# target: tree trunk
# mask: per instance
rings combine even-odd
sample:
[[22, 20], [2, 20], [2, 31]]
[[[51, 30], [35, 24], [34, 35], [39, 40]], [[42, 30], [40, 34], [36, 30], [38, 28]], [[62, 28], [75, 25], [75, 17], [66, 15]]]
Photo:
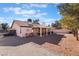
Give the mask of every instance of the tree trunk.
[[75, 29], [72, 29], [72, 32], [75, 38]]
[[78, 41], [79, 41], [78, 36], [78, 30], [76, 28], [75, 32], [75, 36], [77, 40]]

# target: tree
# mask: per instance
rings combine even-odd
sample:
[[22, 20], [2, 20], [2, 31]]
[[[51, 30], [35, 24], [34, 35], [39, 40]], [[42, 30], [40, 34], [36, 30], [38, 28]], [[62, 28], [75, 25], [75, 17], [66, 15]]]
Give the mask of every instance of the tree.
[[2, 25], [0, 23], [0, 30], [2, 30]]
[[75, 29], [77, 24], [77, 21], [76, 24], [74, 19], [73, 19], [69, 16], [65, 16], [61, 19], [60, 20], [59, 22], [61, 23], [62, 27], [69, 29]]
[[36, 24], [40, 24], [39, 21], [39, 19], [37, 19], [32, 21], [34, 22], [32, 23]]
[[59, 4], [58, 7], [59, 10], [61, 15], [63, 16], [61, 20], [60, 19], [60, 23], [66, 27], [67, 28], [73, 30], [74, 35], [75, 35], [77, 40], [78, 40], [78, 36], [79, 22], [79, 4], [74, 4], [76, 3], [72, 4], [74, 3], [67, 3], [65, 4]]
[[48, 23], [48, 27], [51, 27], [50, 23], [49, 25]]
[[2, 29], [5, 31], [7, 31], [8, 26], [9, 28], [8, 23], [2, 23], [1, 26], [2, 24]]
[[28, 22], [32, 22], [32, 19], [27, 19]]
[[61, 23], [60, 25], [59, 21], [55, 21], [55, 23], [52, 23], [51, 26], [57, 29], [60, 29], [61, 27]]

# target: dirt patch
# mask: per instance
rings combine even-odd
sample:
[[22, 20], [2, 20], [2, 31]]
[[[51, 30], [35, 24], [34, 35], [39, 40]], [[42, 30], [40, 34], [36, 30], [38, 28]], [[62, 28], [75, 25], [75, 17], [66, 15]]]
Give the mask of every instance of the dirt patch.
[[75, 56], [79, 55], [79, 40], [78, 42], [72, 34], [65, 35], [66, 37], [67, 38], [62, 38], [62, 39], [58, 45], [55, 45], [50, 43], [46, 43], [42, 45], [43, 47], [48, 49], [48, 50], [57, 52], [62, 53], [65, 55], [77, 55]]
[[0, 55], [3, 56], [53, 56], [60, 55], [54, 52], [52, 54], [51, 52], [44, 48], [39, 45], [32, 42], [29, 43], [15, 47], [9, 46], [0, 46]]

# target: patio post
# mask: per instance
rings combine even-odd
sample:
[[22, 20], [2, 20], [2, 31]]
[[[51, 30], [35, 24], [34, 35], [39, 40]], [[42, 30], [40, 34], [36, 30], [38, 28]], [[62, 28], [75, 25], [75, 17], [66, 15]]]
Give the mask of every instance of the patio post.
[[50, 30], [49, 31], [49, 35], [51, 35], [52, 34]]
[[42, 28], [40, 26], [40, 37], [42, 37]]
[[46, 27], [46, 37], [48, 34], [48, 29]]

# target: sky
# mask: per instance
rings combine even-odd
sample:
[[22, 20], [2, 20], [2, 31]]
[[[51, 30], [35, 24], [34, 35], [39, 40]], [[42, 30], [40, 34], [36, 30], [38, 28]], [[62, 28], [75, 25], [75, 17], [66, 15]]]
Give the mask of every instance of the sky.
[[57, 20], [61, 19], [62, 16], [59, 14], [59, 11], [57, 7], [58, 4], [48, 3], [0, 3], [0, 22], [3, 23], [8, 23], [10, 26], [12, 24], [13, 20], [18, 20], [27, 21], [28, 18], [35, 20], [35, 19], [39, 19], [41, 24], [47, 24], [45, 25], [51, 24], [51, 23], [56, 21]]

